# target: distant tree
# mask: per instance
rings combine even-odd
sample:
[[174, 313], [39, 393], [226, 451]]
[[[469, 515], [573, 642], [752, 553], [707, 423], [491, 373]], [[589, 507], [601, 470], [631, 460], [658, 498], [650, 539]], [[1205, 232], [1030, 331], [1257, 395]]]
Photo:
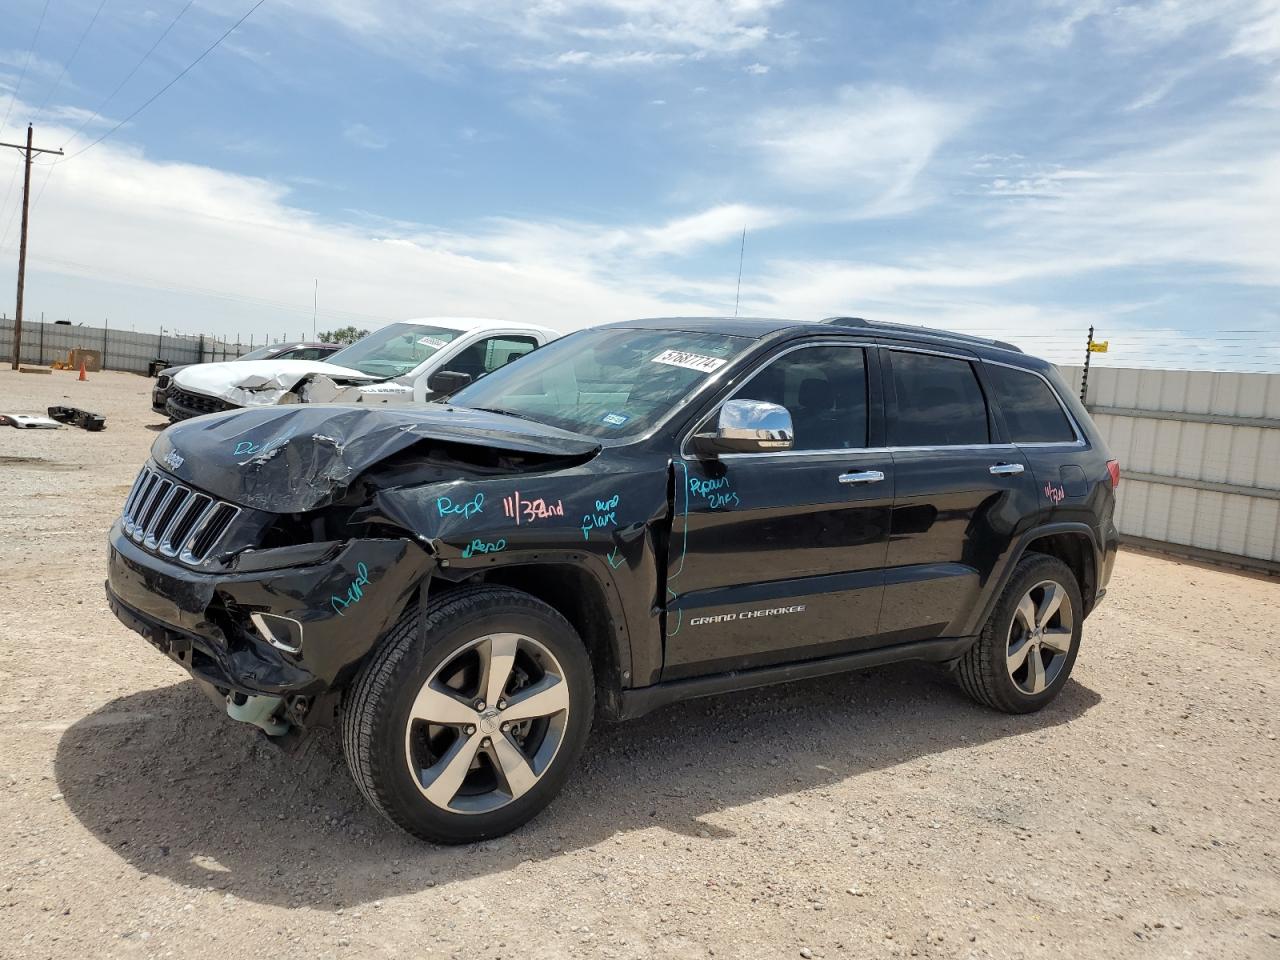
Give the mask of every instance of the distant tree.
[[332, 331], [323, 332], [319, 334], [320, 341], [326, 343], [336, 343], [347, 344], [352, 343], [368, 335], [370, 331], [366, 329], [358, 329], [354, 326], [349, 325]]

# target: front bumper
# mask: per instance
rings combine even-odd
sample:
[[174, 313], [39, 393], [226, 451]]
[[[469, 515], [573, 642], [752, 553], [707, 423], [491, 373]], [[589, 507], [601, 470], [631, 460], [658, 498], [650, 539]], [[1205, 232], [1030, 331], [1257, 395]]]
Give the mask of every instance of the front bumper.
[[[122, 532], [118, 521], [111, 531], [106, 593], [112, 610], [121, 621], [202, 681], [224, 692], [236, 691], [249, 696], [316, 697], [346, 687], [369, 651], [398, 618], [432, 563], [425, 550], [403, 538], [335, 541], [328, 552], [304, 565], [288, 565], [290, 552], [315, 558], [314, 545], [257, 552], [254, 565], [280, 564], [250, 571], [204, 572], [151, 555]], [[249, 615], [262, 612], [296, 621], [301, 642], [296, 652], [274, 645], [260, 633]]]
[[207, 414], [239, 409], [237, 405], [220, 399], [183, 390], [171, 384], [166, 398], [165, 411], [172, 421], [176, 422]]

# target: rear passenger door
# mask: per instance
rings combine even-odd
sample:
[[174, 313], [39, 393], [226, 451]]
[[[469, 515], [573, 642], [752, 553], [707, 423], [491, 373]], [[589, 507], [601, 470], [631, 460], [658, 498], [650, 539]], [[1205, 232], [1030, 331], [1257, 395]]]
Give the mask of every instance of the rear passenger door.
[[881, 352], [885, 375], [887, 441], [892, 453], [896, 483], [887, 556], [884, 601], [880, 621], [881, 641], [888, 644], [964, 634], [972, 630], [970, 621], [981, 590], [1026, 517], [1035, 511], [1034, 481], [1021, 450], [1004, 440], [986, 399], [975, 356], [961, 352], [888, 347]]
[[[987, 361], [983, 368], [1004, 433], [1021, 451], [1034, 478], [1041, 507], [1040, 520], [1081, 519], [1088, 523], [1097, 514], [1087, 509], [1087, 501], [1094, 483], [1105, 478], [1087, 476], [1084, 455], [1087, 451], [1083, 438], [1048, 378], [1033, 370]], [[1084, 517], [1076, 516], [1085, 507]]]

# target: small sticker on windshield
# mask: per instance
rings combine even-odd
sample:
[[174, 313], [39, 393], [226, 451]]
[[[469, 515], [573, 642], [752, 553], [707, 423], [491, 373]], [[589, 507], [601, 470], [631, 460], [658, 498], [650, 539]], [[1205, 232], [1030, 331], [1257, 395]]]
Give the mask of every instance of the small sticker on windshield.
[[689, 352], [674, 350], [668, 350], [651, 359], [651, 362], [664, 364], [709, 373], [716, 371], [728, 361], [726, 359], [711, 357]]
[[431, 336], [422, 336], [417, 339], [418, 344], [438, 349], [446, 346], [447, 341]]
[[629, 416], [616, 413], [607, 413], [602, 418], [602, 423], [610, 426], [621, 427], [629, 420]]

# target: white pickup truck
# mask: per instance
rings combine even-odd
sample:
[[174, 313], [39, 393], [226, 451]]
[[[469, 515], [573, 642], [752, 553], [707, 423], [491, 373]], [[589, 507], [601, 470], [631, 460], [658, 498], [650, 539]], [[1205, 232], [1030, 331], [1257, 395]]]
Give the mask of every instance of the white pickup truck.
[[548, 328], [523, 323], [475, 318], [433, 317], [390, 324], [330, 356], [326, 361], [268, 360], [199, 364], [182, 369], [174, 376], [165, 409], [172, 422], [200, 415], [239, 408], [303, 402], [403, 403], [428, 400], [453, 391], [560, 336]]

